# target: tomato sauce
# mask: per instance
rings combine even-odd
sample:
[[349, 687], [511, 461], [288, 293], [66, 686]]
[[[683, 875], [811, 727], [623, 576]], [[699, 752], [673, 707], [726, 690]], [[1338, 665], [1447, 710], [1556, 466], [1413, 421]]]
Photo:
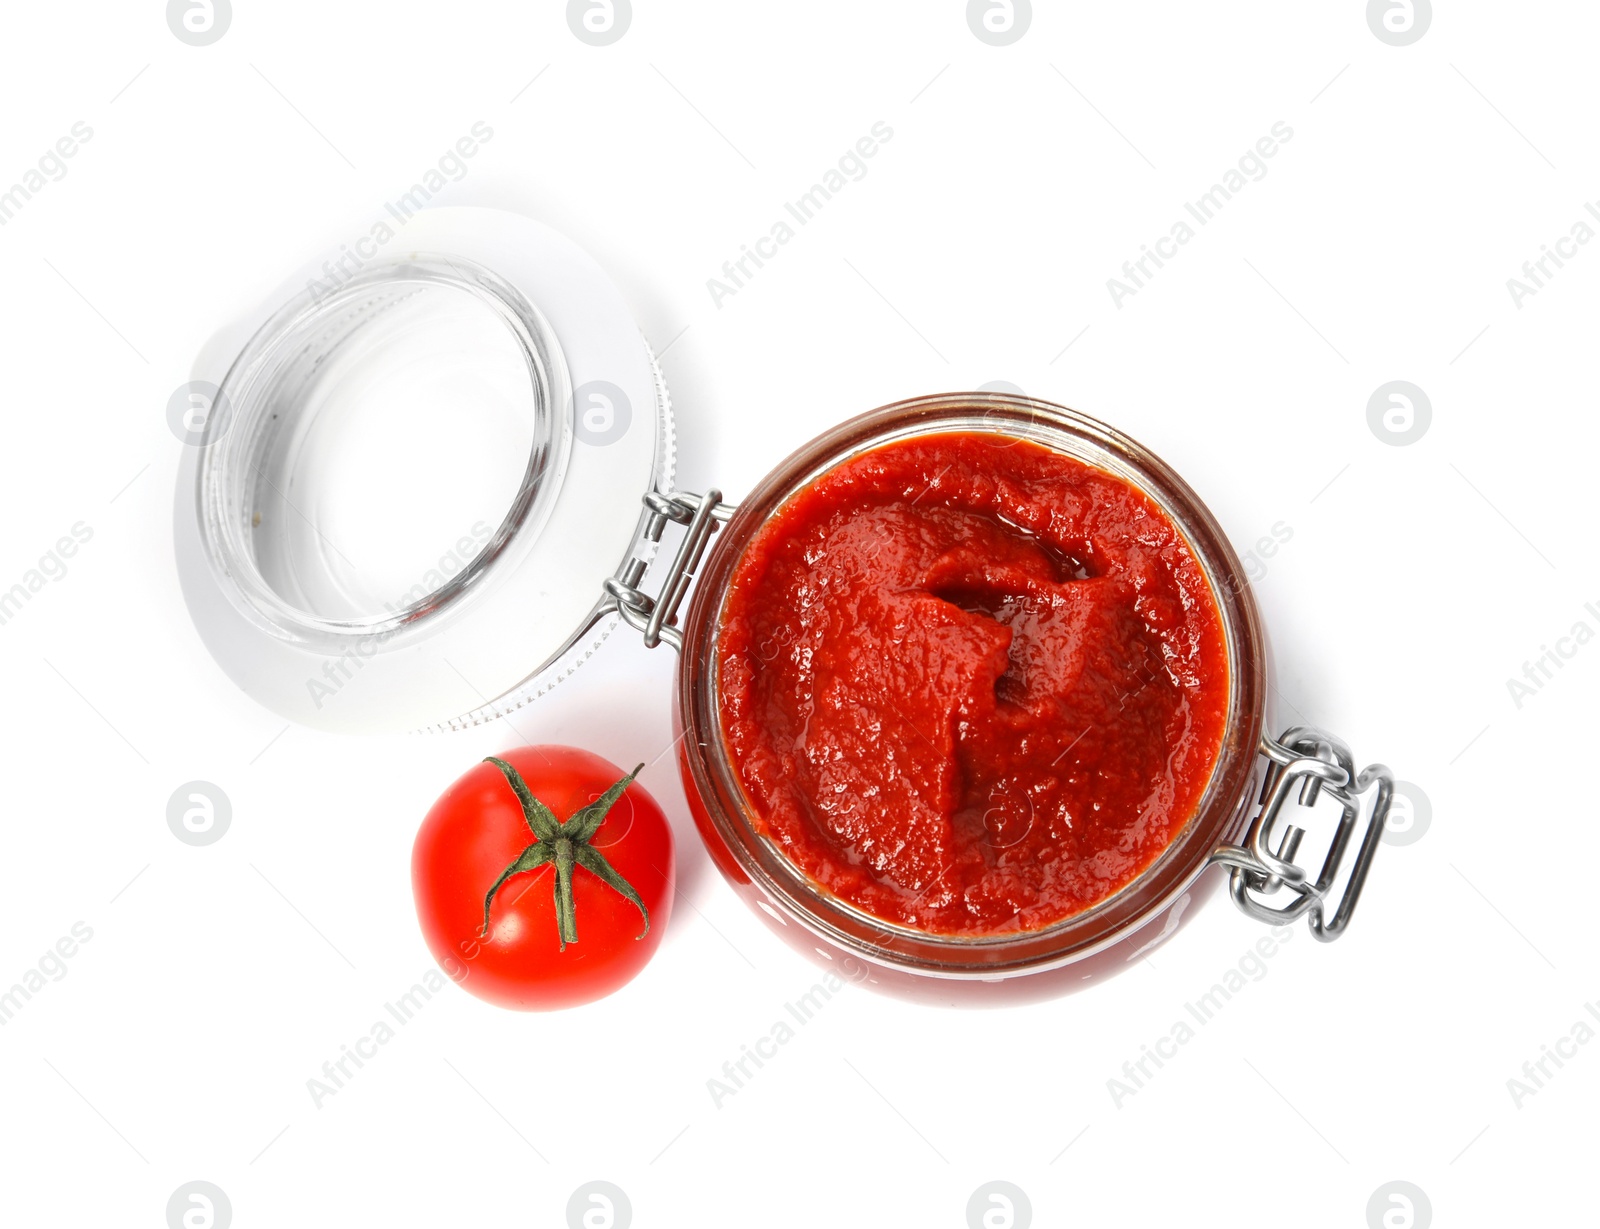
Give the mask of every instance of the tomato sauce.
[[927, 932], [976, 936], [1042, 928], [1093, 906], [1133, 880], [1162, 852], [1193, 815], [1217, 760], [1227, 713], [1229, 673], [1221, 616], [1200, 566], [1174, 524], [1154, 502], [1122, 479], [1039, 445], [995, 435], [951, 433], [891, 443], [842, 462], [790, 498], [751, 539], [736, 569], [722, 615], [717, 657], [721, 730], [757, 827], [817, 884], [870, 915]]

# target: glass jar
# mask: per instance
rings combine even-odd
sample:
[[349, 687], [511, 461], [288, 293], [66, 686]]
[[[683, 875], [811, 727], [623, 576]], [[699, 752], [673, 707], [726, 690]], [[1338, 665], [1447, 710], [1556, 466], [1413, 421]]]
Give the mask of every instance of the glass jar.
[[[179, 480], [177, 535], [184, 591], [206, 644], [241, 687], [291, 719], [335, 729], [454, 728], [490, 720], [538, 696], [572, 672], [620, 622], [679, 651], [674, 715], [683, 783], [696, 824], [715, 863], [738, 893], [790, 939], [830, 960], [855, 956], [897, 976], [994, 980], [1074, 965], [1115, 949], [1136, 953], [1175, 927], [1208, 865], [1227, 867], [1229, 892], [1243, 912], [1276, 925], [1305, 917], [1317, 939], [1332, 940], [1348, 925], [1384, 828], [1394, 780], [1381, 764], [1358, 771], [1347, 747], [1323, 731], [1297, 726], [1271, 738], [1271, 665], [1262, 623], [1240, 560], [1195, 492], [1153, 453], [1110, 427], [1060, 405], [1003, 393], [950, 394], [898, 402], [842, 423], [783, 460], [735, 509], [714, 490], [697, 496], [674, 491], [671, 407], [656, 364], [604, 273], [568, 241], [526, 219], [489, 210], [426, 211], [408, 224], [405, 250], [373, 259], [343, 278], [306, 277], [244, 321], [191, 386], [216, 391]], [[799, 870], [755, 824], [719, 724], [717, 647], [730, 581], [747, 546], [773, 512], [829, 468], [881, 444], [952, 431], [1031, 441], [1116, 476], [1157, 504], [1183, 536], [1213, 593], [1226, 647], [1230, 684], [1222, 745], [1198, 807], [1158, 857], [1126, 886], [1088, 909], [1041, 929], [970, 938], [932, 933], [883, 921], [834, 896]], [[488, 425], [488, 437], [459, 450], [473, 472], [417, 511], [418, 486], [393, 459], [397, 424], [428, 475], [467, 419]], [[1314, 876], [1296, 860], [1319, 800], [1333, 802], [1327, 852]], [[457, 564], [405, 583], [432, 556], [403, 550], [414, 536], [448, 543], [469, 515], [475, 519], [450, 552]], [[683, 534], [666, 566], [651, 564], [671, 525]], [[405, 508], [410, 537], [386, 528], [387, 510]]]
[[[1214, 861], [1230, 866], [1233, 896], [1247, 911], [1272, 922], [1308, 916], [1317, 937], [1331, 940], [1346, 926], [1379, 841], [1393, 783], [1379, 765], [1358, 775], [1343, 744], [1317, 730], [1290, 730], [1279, 740], [1267, 739], [1270, 660], [1259, 614], [1239, 559], [1194, 491], [1154, 454], [1112, 428], [1064, 407], [1009, 394], [973, 393], [916, 398], [871, 411], [820, 436], [778, 465], [734, 511], [699, 570], [683, 622], [675, 704], [680, 766], [694, 818], [716, 864], [741, 895], [783, 927], [793, 923], [835, 949], [895, 968], [932, 976], [994, 978], [1054, 968], [1094, 955], [1164, 917]], [[1181, 532], [1211, 587], [1223, 627], [1230, 673], [1225, 735], [1208, 785], [1193, 815], [1160, 856], [1128, 885], [1091, 908], [1044, 929], [976, 937], [934, 934], [886, 922], [834, 896], [797, 869], [777, 845], [757, 830], [720, 726], [717, 647], [725, 600], [743, 551], [773, 512], [825, 472], [856, 455], [892, 442], [955, 431], [1029, 440], [1122, 478], [1154, 501]], [[1313, 882], [1292, 862], [1304, 831], [1279, 818], [1291, 789], [1304, 785], [1308, 806], [1324, 791], [1340, 803], [1341, 816], [1323, 872]], [[1324, 908], [1361, 810], [1358, 797], [1372, 787], [1377, 795], [1341, 904], [1330, 914]], [[1294, 901], [1277, 907], [1260, 899], [1287, 889]], [[1251, 808], [1265, 779], [1265, 808], [1259, 815]], [[667, 601], [673, 600], [674, 577], [669, 571]]]

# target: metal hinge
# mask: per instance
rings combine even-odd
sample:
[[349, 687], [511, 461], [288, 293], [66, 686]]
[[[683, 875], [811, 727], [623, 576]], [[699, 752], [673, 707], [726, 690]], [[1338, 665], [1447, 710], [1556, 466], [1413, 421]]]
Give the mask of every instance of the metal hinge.
[[654, 599], [639, 589], [650, 560], [633, 558], [613, 577], [605, 579], [601, 614], [615, 611], [631, 626], [642, 632], [645, 645], [651, 649], [664, 641], [681, 653], [683, 645], [682, 631], [675, 626], [676, 616], [714, 532], [733, 515], [736, 506], [721, 503], [721, 491], [712, 489], [703, 494], [646, 492], [641, 529], [644, 540], [659, 545], [668, 521], [688, 527], [663, 579], [659, 596]]
[[[1362, 891], [1386, 823], [1394, 788], [1393, 772], [1380, 763], [1356, 773], [1351, 752], [1339, 738], [1312, 727], [1292, 727], [1276, 741], [1263, 736], [1261, 752], [1269, 761], [1260, 798], [1260, 810], [1251, 822], [1243, 846], [1223, 845], [1212, 854], [1211, 861], [1230, 867], [1230, 891], [1237, 906], [1248, 915], [1272, 924], [1285, 924], [1307, 915], [1314, 938], [1328, 943], [1344, 932]], [[1324, 791], [1342, 806], [1339, 825], [1314, 883], [1295, 859], [1306, 830], [1288, 822], [1280, 837], [1276, 831], [1291, 789], [1299, 785], [1298, 806], [1312, 807]], [[1377, 787], [1364, 834], [1346, 885], [1331, 919], [1326, 916], [1330, 894], [1362, 810], [1361, 797], [1376, 783]], [[1267, 904], [1265, 900], [1287, 890], [1292, 897], [1282, 905]]]

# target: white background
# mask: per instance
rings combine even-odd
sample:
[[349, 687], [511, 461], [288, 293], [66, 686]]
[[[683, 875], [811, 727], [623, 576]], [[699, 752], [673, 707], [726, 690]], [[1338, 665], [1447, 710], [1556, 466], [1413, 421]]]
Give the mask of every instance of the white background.
[[[595, 1177], [626, 1190], [636, 1225], [964, 1225], [969, 1195], [992, 1178], [1020, 1185], [1039, 1225], [1225, 1222], [1362, 1226], [1374, 1191], [1399, 1178], [1427, 1192], [1437, 1225], [1570, 1224], [1588, 1214], [1600, 1045], [1588, 1044], [1518, 1109], [1506, 1084], [1600, 1000], [1588, 883], [1600, 847], [1587, 788], [1599, 647], [1587, 646], [1519, 710], [1505, 683], [1600, 602], [1593, 544], [1593, 334], [1600, 245], [1590, 245], [1518, 309], [1505, 284], [1600, 196], [1593, 130], [1593, 5], [1449, 3], [1408, 48], [1375, 38], [1360, 2], [1041, 6], [1014, 46], [986, 46], [956, 3], [636, 4], [626, 37], [600, 49], [574, 38], [560, 5], [236, 2], [231, 28], [209, 48], [180, 43], [157, 4], [11, 5], [0, 49], [0, 186], [9, 185], [80, 119], [95, 135], [0, 231], [5, 410], [0, 466], [0, 588], [18, 581], [79, 520], [94, 537], [0, 632], [7, 801], [0, 873], [0, 984], [10, 985], [79, 920], [94, 936], [0, 1032], [2, 1200], [13, 1224], [163, 1225], [168, 1195], [193, 1178], [222, 1187], [237, 1225], [564, 1224], [568, 1195]], [[1001, 1009], [940, 1009], [851, 987], [719, 1109], [705, 1084], [820, 977], [731, 895], [699, 849], [670, 756], [644, 776], [678, 829], [683, 897], [652, 966], [611, 1000], [555, 1017], [504, 1013], [452, 988], [318, 1110], [305, 1083], [430, 967], [409, 899], [410, 839], [432, 798], [481, 755], [526, 740], [577, 743], [624, 763], [668, 747], [670, 657], [618, 637], [568, 685], [509, 722], [450, 737], [363, 739], [290, 729], [235, 690], [202, 650], [174, 580], [170, 523], [179, 451], [164, 406], [210, 331], [314, 252], [355, 234], [479, 119], [496, 135], [439, 202], [516, 208], [569, 233], [613, 274], [658, 351], [679, 412], [682, 485], [740, 494], [792, 447], [850, 414], [907, 396], [1004, 380], [1116, 423], [1177, 465], [1244, 549], [1281, 521], [1294, 531], [1255, 587], [1274, 637], [1283, 703], [1421, 787], [1434, 821], [1416, 844], [1384, 847], [1351, 933], [1323, 948], [1301, 929], [1253, 982], [1120, 1109], [1106, 1085], [1265, 933], [1215, 895], [1154, 958], [1076, 995]], [[880, 119], [895, 137], [746, 289], [715, 307], [705, 283]], [[1293, 141], [1136, 296], [1114, 306], [1105, 284], [1279, 121]], [[193, 778], [217, 782], [233, 800], [232, 828], [210, 848], [181, 845], [165, 825], [168, 795]], [[1420, 442], [1394, 448], [1367, 427], [1368, 396], [1396, 378], [1425, 389], [1434, 417]]]

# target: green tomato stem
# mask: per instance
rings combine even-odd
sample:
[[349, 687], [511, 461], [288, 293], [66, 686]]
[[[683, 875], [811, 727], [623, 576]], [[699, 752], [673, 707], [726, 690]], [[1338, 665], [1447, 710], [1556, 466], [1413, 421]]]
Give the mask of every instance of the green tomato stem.
[[607, 814], [644, 767], [642, 763], [593, 802], [561, 821], [532, 793], [515, 767], [496, 756], [485, 758], [502, 772], [517, 798], [527, 824], [535, 838], [500, 875], [485, 895], [483, 933], [487, 938], [492, 904], [501, 889], [513, 876], [555, 863], [554, 898], [560, 951], [578, 940], [573, 878], [574, 866], [581, 866], [631, 902], [642, 914], [644, 928], [636, 938], [641, 939], [649, 932], [649, 912], [636, 890], [590, 842]]

